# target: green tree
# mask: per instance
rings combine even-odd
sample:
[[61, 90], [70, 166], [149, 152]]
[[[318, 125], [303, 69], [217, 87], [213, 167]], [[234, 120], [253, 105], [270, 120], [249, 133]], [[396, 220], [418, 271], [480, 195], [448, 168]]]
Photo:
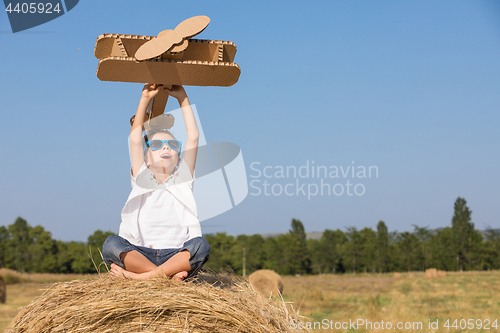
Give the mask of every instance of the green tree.
[[325, 270], [328, 272], [344, 272], [344, 269], [342, 259], [343, 249], [348, 239], [344, 232], [338, 229], [334, 231], [326, 229], [323, 233], [321, 240], [320, 239], [322, 253], [320, 258], [324, 263]]
[[348, 227], [346, 234], [348, 240], [346, 243], [344, 254], [345, 259], [344, 261], [347, 269], [351, 270], [354, 275], [359, 267], [359, 263], [363, 248], [362, 245], [362, 237], [360, 233], [356, 227]]
[[55, 242], [57, 249], [57, 253], [56, 257], [58, 270], [58, 273], [73, 273], [71, 266], [73, 259], [70, 255], [68, 249], [68, 243], [58, 240], [55, 241]]
[[25, 219], [18, 217], [14, 223], [8, 226], [11, 238], [9, 246], [15, 251], [11, 251], [11, 255], [13, 256], [13, 267], [9, 267], [21, 272], [25, 272], [29, 263], [29, 255], [28, 248], [31, 242], [30, 235], [30, 227]]
[[473, 245], [474, 224], [471, 221], [471, 215], [472, 211], [467, 207], [465, 199], [458, 197], [454, 205], [454, 214], [452, 218], [452, 227], [454, 243], [454, 250], [457, 260], [459, 270], [463, 270], [466, 263], [467, 263], [470, 270], [471, 266], [471, 252]]
[[389, 249], [389, 239], [388, 230], [386, 225], [384, 221], [380, 220], [377, 225], [377, 251], [376, 249], [377, 257], [377, 261], [379, 273], [386, 272], [387, 270], [387, 266], [390, 260]]
[[311, 267], [312, 273], [317, 273], [321, 274], [325, 272], [326, 264], [324, 259], [326, 255], [323, 250], [323, 245], [320, 240], [314, 239], [308, 239], [307, 242], [308, 253], [310, 254], [311, 263]]
[[307, 241], [309, 251], [311, 258], [311, 268], [313, 269], [313, 273], [340, 273], [344, 271], [342, 263], [342, 252], [344, 244], [347, 242], [347, 236], [340, 230], [334, 230], [336, 231], [325, 229], [320, 240], [311, 239]]
[[374, 273], [376, 269], [376, 259], [377, 238], [375, 232], [371, 228], [365, 227], [360, 232], [361, 250], [360, 257], [358, 261], [360, 270], [362, 269], [365, 273], [369, 271]]
[[8, 229], [4, 226], [0, 226], [0, 268], [5, 268], [7, 264], [9, 247], [9, 244], [11, 240], [11, 235]]
[[399, 243], [400, 237], [398, 231], [388, 232], [388, 242], [389, 254], [388, 258], [389, 262], [387, 264], [387, 272], [401, 271], [404, 267], [402, 269], [401, 263], [403, 259], [399, 249]]
[[417, 252], [419, 249], [419, 245], [418, 238], [412, 233], [406, 232], [400, 233], [400, 240], [398, 244], [401, 255], [402, 263], [401, 261], [401, 266], [408, 270], [408, 272], [411, 272], [413, 268], [416, 268], [416, 264]]
[[292, 237], [297, 241], [298, 245], [298, 249], [296, 252], [297, 257], [295, 261], [299, 264], [295, 272], [303, 274], [310, 272], [310, 257], [307, 246], [306, 239], [306, 235], [304, 227], [301, 221], [297, 219], [292, 219], [291, 225], [291, 229], [289, 232]]
[[500, 269], [500, 230], [496, 230], [491, 228], [492, 227], [487, 227], [486, 234], [485, 232], [486, 240], [482, 247], [482, 252], [484, 257], [483, 261], [484, 261], [482, 269]]
[[280, 249], [277, 241], [278, 237], [265, 237], [264, 240], [263, 251], [264, 249], [264, 257], [263, 268], [268, 269], [274, 270], [279, 273], [277, 268], [279, 264], [280, 260]]
[[86, 243], [73, 241], [67, 242], [60, 241], [56, 241], [56, 245], [58, 249], [57, 256], [57, 261], [58, 269], [60, 273], [75, 273], [79, 274], [92, 273], [96, 273], [96, 270], [89, 256], [88, 251], [88, 247]]
[[418, 227], [417, 225], [413, 225], [414, 227], [414, 234], [418, 240], [421, 248], [416, 251], [416, 261], [415, 265], [422, 271], [425, 271], [425, 269], [430, 267], [431, 253], [429, 252], [428, 243], [432, 236], [432, 232], [426, 227]]
[[87, 244], [80, 242], [73, 242], [75, 241], [67, 243], [67, 248], [68, 254], [71, 259], [71, 270], [72, 272], [81, 274], [86, 273], [95, 273], [96, 269], [90, 259]]
[[477, 230], [473, 230], [470, 235], [469, 248], [469, 252], [468, 256], [466, 260], [468, 264], [468, 270], [478, 270], [483, 269], [484, 265], [484, 253], [481, 252], [484, 246], [483, 236], [481, 232]]
[[273, 237], [266, 238], [264, 246], [266, 259], [264, 263], [264, 268], [274, 270], [279, 274], [288, 275], [292, 275], [303, 272], [303, 262], [301, 254], [301, 245], [298, 239], [289, 233], [287, 234], [282, 234], [277, 237], [271, 238]]
[[245, 265], [245, 275], [249, 275], [256, 270], [263, 268], [264, 256], [264, 248], [263, 250], [264, 240], [261, 235], [256, 234], [251, 236], [243, 235], [237, 236], [235, 243], [231, 249], [232, 258], [231, 261], [231, 265], [236, 273], [243, 275], [243, 268]]
[[45, 230], [42, 226], [38, 225], [38, 226], [30, 228], [29, 233], [29, 239], [30, 239], [28, 248], [29, 258], [29, 264], [28, 266], [30, 271], [55, 273], [58, 272], [57, 261], [57, 247], [56, 242], [51, 238], [51, 233]]
[[301, 243], [306, 241], [306, 236], [304, 227], [301, 221], [297, 219], [292, 219], [291, 226], [291, 230], [289, 230], [289, 233]]
[[100, 230], [96, 230], [93, 234], [88, 237], [86, 251], [86, 256], [83, 256], [88, 260], [92, 262], [92, 267], [94, 267], [94, 271], [97, 269], [102, 272], [102, 268], [103, 262], [101, 254], [103, 245], [105, 241], [109, 236], [114, 235], [114, 233], [110, 231], [104, 232]]
[[232, 247], [236, 244], [234, 236], [227, 235], [224, 231], [224, 233], [218, 233], [214, 235], [209, 234], [204, 236], [210, 245], [210, 256], [209, 260], [204, 266], [213, 270], [218, 271], [221, 269], [226, 269], [235, 270], [235, 267], [233, 267], [232, 258]]
[[449, 271], [453, 271], [457, 269], [457, 258], [454, 251], [454, 238], [453, 231], [451, 227], [447, 227], [440, 230], [436, 230], [436, 232], [431, 238], [429, 242], [430, 252], [432, 253], [431, 266], [439, 269]]

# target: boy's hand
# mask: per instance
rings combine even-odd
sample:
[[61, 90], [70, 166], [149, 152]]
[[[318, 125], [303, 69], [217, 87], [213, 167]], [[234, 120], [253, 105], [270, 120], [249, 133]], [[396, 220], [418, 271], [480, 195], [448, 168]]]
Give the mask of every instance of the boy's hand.
[[162, 87], [162, 85], [152, 84], [148, 84], [150, 83], [146, 84], [145, 84], [142, 91], [142, 97], [144, 98], [151, 99], [156, 96]]
[[166, 93], [175, 98], [180, 102], [186, 98], [187, 98], [187, 95], [185, 90], [182, 85], [173, 85], [171, 89], [165, 88], [163, 88]]

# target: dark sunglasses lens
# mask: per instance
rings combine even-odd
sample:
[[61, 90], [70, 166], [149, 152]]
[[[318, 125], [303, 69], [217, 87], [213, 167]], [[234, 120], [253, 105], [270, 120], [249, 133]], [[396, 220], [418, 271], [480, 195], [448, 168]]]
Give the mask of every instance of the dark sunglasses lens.
[[180, 145], [178, 141], [176, 140], [170, 140], [169, 139], [168, 144], [170, 148], [175, 150], [179, 150]]
[[149, 142], [149, 145], [152, 150], [157, 150], [161, 148], [163, 143], [162, 141], [158, 140], [153, 140]]

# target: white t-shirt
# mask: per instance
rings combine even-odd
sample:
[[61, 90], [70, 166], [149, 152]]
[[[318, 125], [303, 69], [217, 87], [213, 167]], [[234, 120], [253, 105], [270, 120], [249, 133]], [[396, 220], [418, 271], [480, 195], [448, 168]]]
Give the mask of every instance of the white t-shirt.
[[180, 248], [187, 240], [202, 236], [201, 229], [197, 215], [197, 210], [192, 191], [192, 184], [195, 178], [183, 160], [178, 169], [162, 184], [158, 184], [154, 179], [153, 173], [143, 164], [136, 177], [131, 177], [132, 190], [122, 211], [122, 220], [119, 235], [135, 245], [157, 249]]
[[158, 249], [177, 248], [181, 247], [188, 239], [189, 234], [188, 227], [181, 227], [175, 208], [176, 200], [171, 193], [164, 189], [160, 189], [142, 195], [138, 218], [139, 231], [143, 242], [142, 246]]

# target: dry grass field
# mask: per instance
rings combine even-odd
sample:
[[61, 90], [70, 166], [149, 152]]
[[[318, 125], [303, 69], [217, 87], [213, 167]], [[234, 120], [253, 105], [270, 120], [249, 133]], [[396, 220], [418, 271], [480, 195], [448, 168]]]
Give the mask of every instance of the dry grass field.
[[[318, 329], [313, 331], [336, 332], [387, 332], [387, 322], [391, 322], [392, 332], [500, 332], [500, 270], [490, 272], [477, 272], [447, 273], [446, 277], [425, 280], [424, 273], [417, 273], [410, 277], [403, 273], [397, 278], [390, 274], [325, 275], [321, 276], [284, 277], [284, 299], [299, 307], [301, 314], [309, 318], [310, 324], [317, 323], [316, 329], [328, 322], [325, 326], [333, 329]], [[350, 326], [346, 329], [335, 329], [335, 322], [339, 327], [344, 322], [355, 322], [359, 319], [365, 321], [359, 326]], [[429, 328], [429, 320], [434, 323], [438, 321], [438, 329]], [[450, 330], [443, 326], [449, 318]], [[496, 319], [499, 328], [492, 327]], [[489, 329], [485, 329], [487, 322], [489, 319]], [[422, 322], [421, 329], [415, 323]], [[456, 328], [452, 327], [456, 318]], [[384, 329], [380, 328], [383, 319]], [[401, 329], [397, 329], [398, 322], [400, 325]], [[460, 323], [461, 318], [466, 320]], [[372, 323], [371, 328], [367, 321]]]
[[2, 333], [19, 311], [19, 308], [27, 305], [43, 294], [44, 290], [50, 287], [55, 282], [68, 281], [84, 277], [82, 275], [68, 274], [69, 275], [59, 274], [21, 274], [11, 270], [4, 269], [0, 269], [0, 276], [2, 276], [6, 282], [7, 295], [6, 304], [0, 304], [0, 330]]
[[[446, 277], [434, 279], [425, 279], [423, 273], [416, 273], [413, 278], [404, 273], [397, 278], [390, 274], [323, 275], [319, 276], [283, 277], [284, 285], [284, 301], [293, 303], [294, 308], [299, 308], [302, 315], [308, 318], [292, 325], [317, 325], [313, 332], [387, 332], [387, 321], [392, 324], [391, 332], [500, 332], [500, 330], [492, 326], [495, 320], [500, 327], [500, 271], [482, 272], [448, 273]], [[27, 274], [19, 275], [17, 283], [7, 285], [7, 304], [0, 304], [0, 330], [5, 329], [20, 307], [28, 304], [39, 296], [51, 283], [81, 278], [77, 275]], [[346, 328], [335, 329], [335, 324], [340, 325], [345, 322], [356, 322], [356, 320], [371, 321], [372, 329], [364, 323], [358, 327], [350, 326]], [[434, 323], [438, 321], [438, 329], [429, 328], [429, 320]], [[321, 325], [326, 324], [334, 329], [317, 329]], [[443, 326], [449, 318], [450, 331]], [[490, 320], [489, 329], [484, 329], [487, 320]], [[417, 322], [423, 323], [420, 329], [414, 326]], [[375, 329], [383, 321], [384, 328]], [[6, 275], [6, 270], [0, 270], [0, 275]], [[459, 328], [473, 324], [474, 328]], [[402, 329], [396, 329], [398, 324], [403, 325]], [[452, 327], [457, 318], [456, 328]], [[478, 328], [480, 323], [484, 328]], [[409, 324], [415, 328], [408, 328]]]

